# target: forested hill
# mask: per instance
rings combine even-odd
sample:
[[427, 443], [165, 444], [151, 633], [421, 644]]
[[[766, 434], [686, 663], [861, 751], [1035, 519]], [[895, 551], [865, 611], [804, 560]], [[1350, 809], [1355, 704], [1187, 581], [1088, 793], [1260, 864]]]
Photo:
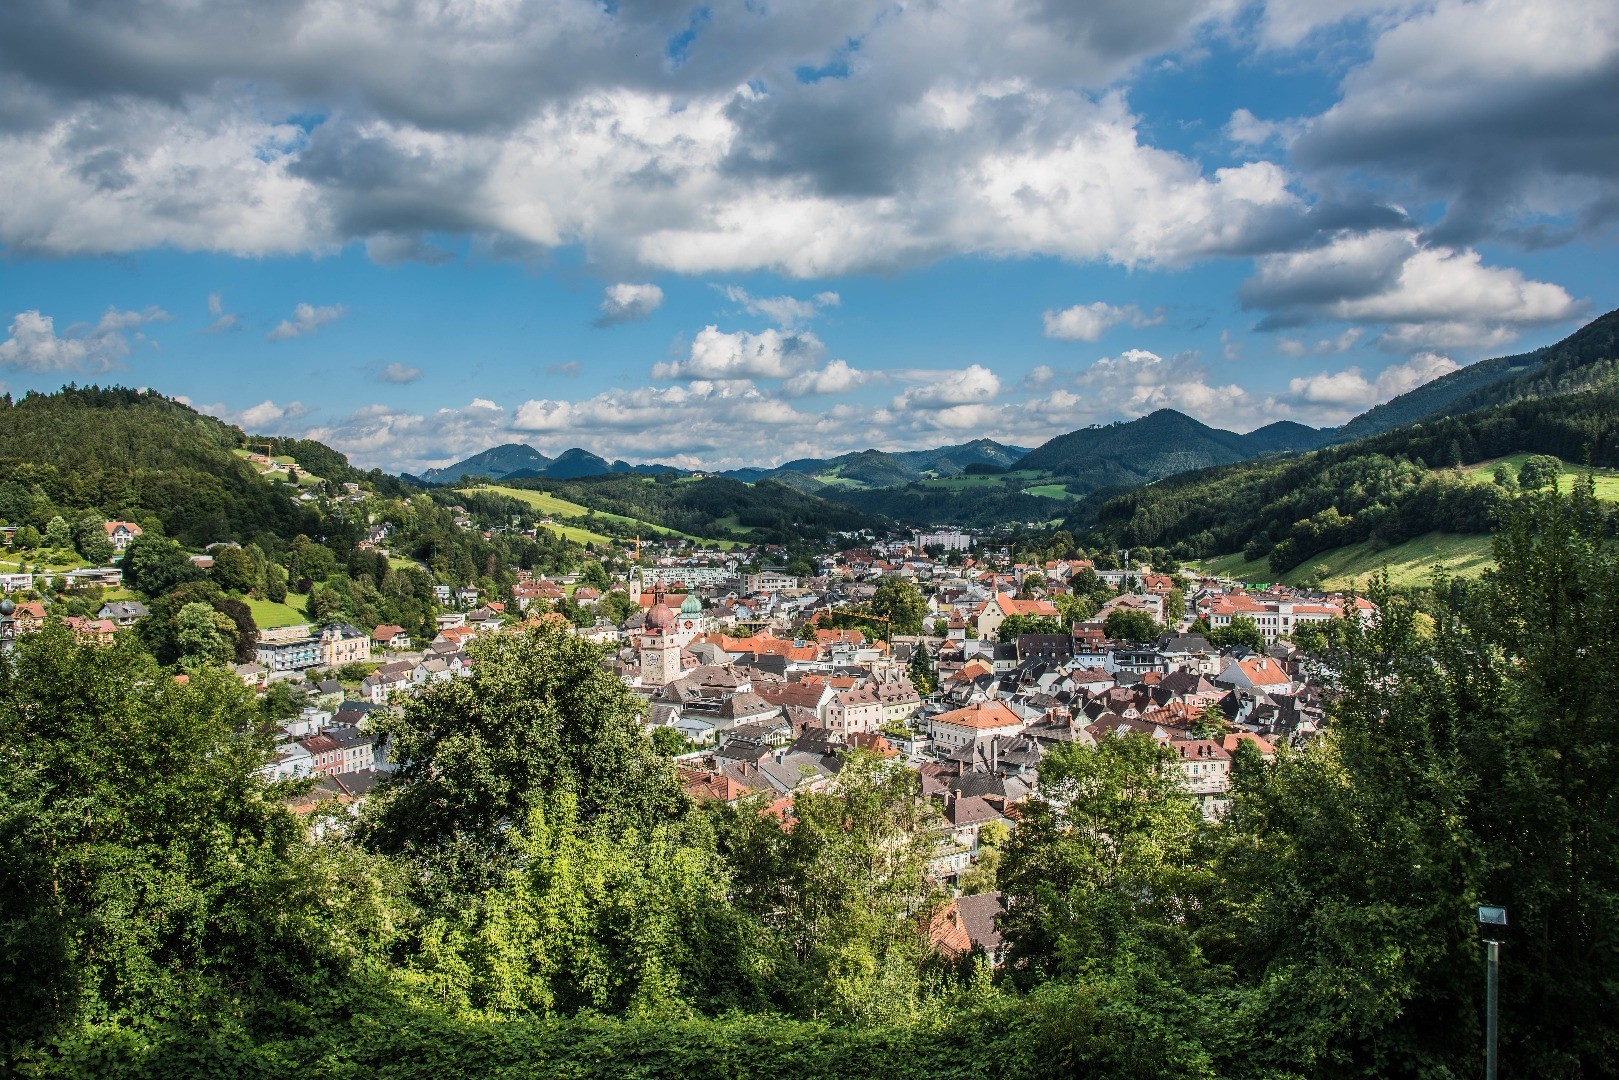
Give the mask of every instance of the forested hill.
[[772, 480], [761, 480], [751, 485], [734, 479], [712, 476], [693, 478], [662, 474], [654, 478], [634, 474], [596, 476], [564, 481], [553, 479], [506, 479], [505, 486], [541, 490], [600, 512], [616, 514], [698, 536], [755, 540], [770, 543], [819, 538], [835, 532], [880, 531], [893, 527], [885, 518], [802, 492]]
[[1089, 480], [1094, 488], [1132, 483], [1147, 483], [1178, 472], [1233, 462], [1269, 453], [1315, 448], [1325, 440], [1326, 433], [1295, 423], [1276, 423], [1246, 435], [1210, 427], [1174, 409], [1161, 409], [1135, 420], [1076, 430], [1054, 438], [1017, 461], [1016, 468]]
[[[959, 476], [975, 468], [999, 469], [1009, 467], [1028, 453], [1027, 449], [998, 443], [985, 437], [970, 442], [914, 451], [883, 451], [869, 449], [823, 459], [795, 459], [770, 470], [756, 469], [736, 470], [725, 475], [748, 481], [766, 477], [782, 480], [800, 490], [817, 490], [823, 483], [840, 486], [883, 487], [936, 478]], [[811, 478], [816, 482], [806, 486], [802, 478]]]
[[1610, 388], [1546, 398], [1531, 398], [1400, 429], [1296, 457], [1252, 461], [1173, 477], [1113, 498], [1100, 506], [1094, 521], [1070, 520], [1066, 525], [1077, 533], [1088, 531], [1093, 543], [1132, 547], [1163, 546], [1184, 557], [1208, 557], [1242, 551], [1250, 560], [1268, 556], [1274, 572], [1283, 574], [1318, 553], [1365, 540], [1392, 545], [1436, 530], [1482, 534], [1494, 528], [1506, 491], [1451, 469], [1521, 453], [1550, 454], [1570, 462], [1619, 467], [1619, 388]]
[[1335, 432], [1334, 442], [1348, 442], [1429, 418], [1455, 415], [1520, 399], [1568, 393], [1609, 383], [1614, 379], [1619, 351], [1619, 309], [1599, 317], [1559, 342], [1532, 352], [1482, 361], [1435, 380], [1377, 406], [1346, 423]]
[[69, 387], [50, 395], [31, 392], [19, 400], [0, 395], [0, 517], [11, 523], [24, 523], [38, 506], [50, 505], [55, 513], [94, 510], [108, 516], [157, 525], [189, 546], [199, 546], [222, 539], [245, 539], [263, 531], [286, 537], [316, 532], [314, 513], [262, 479], [235, 451], [245, 438], [239, 430], [154, 392], [93, 387]]
[[1018, 463], [1019, 468], [1063, 475], [1095, 476], [1108, 484], [1149, 481], [1178, 472], [1237, 461], [1250, 456], [1244, 437], [1237, 433], [1211, 428], [1175, 410], [1163, 409], [1129, 422], [1076, 430], [1055, 438], [1032, 451]]

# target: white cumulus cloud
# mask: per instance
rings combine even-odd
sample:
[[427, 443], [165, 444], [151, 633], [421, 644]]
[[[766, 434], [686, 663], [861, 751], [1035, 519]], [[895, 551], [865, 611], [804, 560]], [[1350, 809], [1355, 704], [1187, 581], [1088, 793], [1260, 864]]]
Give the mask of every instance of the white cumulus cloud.
[[613, 325], [647, 319], [660, 307], [664, 299], [663, 290], [655, 284], [616, 283], [606, 288], [600, 305], [601, 315], [597, 321], [598, 325]]
[[798, 397], [844, 393], [863, 385], [873, 377], [871, 373], [853, 368], [842, 359], [831, 361], [822, 368], [802, 372], [789, 378], [783, 385], [783, 393], [790, 397]]
[[711, 323], [693, 338], [687, 359], [655, 364], [652, 377], [662, 380], [690, 379], [727, 380], [754, 378], [786, 378], [813, 366], [825, 348], [814, 334], [806, 331], [788, 333], [772, 328], [757, 334], [746, 332], [723, 332]]
[[267, 336], [266, 340], [273, 342], [290, 340], [314, 334], [321, 328], [343, 317], [347, 313], [344, 305], [315, 306], [305, 302], [297, 304], [290, 319], [282, 320]]
[[1122, 324], [1142, 328], [1163, 323], [1162, 313], [1149, 315], [1135, 305], [1115, 306], [1099, 301], [1085, 305], [1079, 305], [1059, 310], [1047, 310], [1043, 317], [1045, 336], [1059, 340], [1095, 342], [1111, 327]]
[[1420, 353], [1403, 363], [1389, 365], [1369, 379], [1357, 365], [1337, 372], [1322, 372], [1290, 380], [1287, 396], [1300, 404], [1325, 406], [1336, 409], [1338, 417], [1345, 419], [1367, 408], [1397, 396], [1460, 368], [1458, 364], [1446, 356], [1434, 353]]
[[1422, 245], [1415, 231], [1391, 230], [1341, 236], [1325, 246], [1304, 251], [1269, 255], [1257, 259], [1256, 272], [1239, 290], [1245, 307], [1267, 311], [1261, 329], [1280, 329], [1325, 320], [1384, 326], [1377, 344], [1396, 350], [1494, 347], [1514, 340], [1523, 329], [1576, 318], [1584, 308], [1560, 285], [1530, 280], [1516, 268], [1487, 266], [1476, 250]]
[[117, 366], [131, 351], [130, 330], [137, 341], [146, 340], [138, 328], [149, 323], [169, 320], [169, 313], [153, 306], [139, 311], [123, 311], [110, 307], [95, 324], [72, 324], [59, 335], [56, 331], [54, 319], [35, 309], [17, 313], [10, 324], [8, 337], [0, 343], [0, 366], [40, 372], [88, 371], [99, 372]]
[[807, 300], [785, 295], [770, 297], [753, 296], [743, 287], [735, 285], [721, 286], [716, 286], [726, 299], [741, 306], [743, 311], [767, 319], [783, 329], [790, 330], [816, 317], [822, 308], [840, 306], [841, 298], [837, 292], [824, 291]]
[[385, 382], [400, 384], [407, 384], [415, 381], [421, 377], [423, 373], [421, 369], [398, 362], [392, 362], [385, 366], [379, 374], [379, 378]]
[[[903, 391], [893, 399], [892, 406], [895, 410], [922, 409], [937, 409], [990, 402], [1000, 393], [1001, 383], [996, 373], [981, 364], [973, 364], [964, 369], [949, 371], [911, 371], [899, 376], [920, 383]], [[966, 416], [964, 412], [955, 416]]]

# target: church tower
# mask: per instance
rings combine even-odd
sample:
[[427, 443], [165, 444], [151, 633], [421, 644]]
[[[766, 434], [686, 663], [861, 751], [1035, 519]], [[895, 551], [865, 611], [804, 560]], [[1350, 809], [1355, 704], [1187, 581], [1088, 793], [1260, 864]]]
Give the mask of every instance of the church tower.
[[654, 586], [654, 602], [646, 617], [644, 630], [640, 645], [640, 681], [643, 686], [661, 687], [677, 680], [681, 674], [681, 644], [675, 632], [677, 615], [666, 603], [661, 575]]

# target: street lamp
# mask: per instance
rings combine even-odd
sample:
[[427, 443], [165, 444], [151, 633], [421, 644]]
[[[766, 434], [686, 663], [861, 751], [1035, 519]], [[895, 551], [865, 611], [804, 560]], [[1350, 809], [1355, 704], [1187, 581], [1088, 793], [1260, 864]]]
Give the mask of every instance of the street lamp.
[[17, 620], [13, 617], [17, 605], [8, 597], [0, 600], [0, 652], [9, 651], [13, 644], [17, 635]]
[[1486, 905], [1479, 905], [1477, 909], [1477, 919], [1483, 933], [1487, 964], [1486, 1069], [1485, 1080], [1496, 1080], [1498, 1063], [1497, 1048], [1498, 985], [1501, 938], [1508, 923], [1506, 907]]

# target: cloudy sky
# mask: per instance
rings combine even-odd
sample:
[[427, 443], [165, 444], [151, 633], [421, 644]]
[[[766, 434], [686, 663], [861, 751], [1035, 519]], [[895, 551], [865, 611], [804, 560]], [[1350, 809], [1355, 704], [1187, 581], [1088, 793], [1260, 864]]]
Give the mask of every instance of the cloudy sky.
[[1619, 302], [1619, 5], [1610, 0], [897, 0], [11, 0], [0, 7], [0, 373], [12, 393], [77, 380], [152, 386], [258, 432], [311, 434], [367, 465], [419, 470], [513, 439], [552, 453], [577, 444], [610, 457], [723, 467], [864, 448], [914, 448], [987, 436], [1031, 446], [1058, 432], [1171, 407], [1239, 431], [1282, 418], [1329, 425], [1467, 362], [1548, 343]]

